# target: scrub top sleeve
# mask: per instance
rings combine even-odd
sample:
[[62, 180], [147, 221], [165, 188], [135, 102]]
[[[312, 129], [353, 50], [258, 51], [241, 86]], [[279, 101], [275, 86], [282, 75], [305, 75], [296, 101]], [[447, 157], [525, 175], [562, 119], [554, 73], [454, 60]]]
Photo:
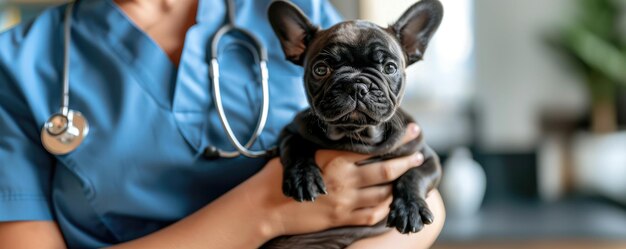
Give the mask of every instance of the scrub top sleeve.
[[321, 24], [322, 28], [327, 28], [339, 22], [343, 21], [343, 17], [341, 15], [328, 0], [321, 0]]
[[12, 82], [8, 72], [0, 60], [0, 199], [0, 222], [9, 221], [32, 220], [51, 220], [52, 216], [49, 202], [50, 196], [50, 186], [54, 159], [40, 146], [38, 128], [20, 92]]

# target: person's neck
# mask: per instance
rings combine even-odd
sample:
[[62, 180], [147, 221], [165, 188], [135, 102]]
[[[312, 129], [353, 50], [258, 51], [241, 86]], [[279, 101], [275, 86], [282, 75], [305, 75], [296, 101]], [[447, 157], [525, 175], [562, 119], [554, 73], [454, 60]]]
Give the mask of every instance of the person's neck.
[[176, 66], [179, 63], [185, 38], [186, 32], [196, 21], [196, 16], [198, 5], [198, 0], [114, 0], [115, 2], [137, 26], [149, 36], [159, 45]]
[[153, 11], [166, 12], [179, 8], [184, 8], [184, 6], [188, 6], [197, 3], [197, 0], [114, 0], [118, 5], [123, 6], [130, 5], [134, 5], [141, 8], [145, 10]]

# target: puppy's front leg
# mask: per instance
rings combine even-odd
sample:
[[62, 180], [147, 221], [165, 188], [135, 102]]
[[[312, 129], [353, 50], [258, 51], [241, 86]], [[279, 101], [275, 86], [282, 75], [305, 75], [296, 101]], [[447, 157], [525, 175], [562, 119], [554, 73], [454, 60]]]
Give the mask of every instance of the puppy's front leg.
[[303, 138], [298, 134], [285, 129], [281, 134], [280, 141], [280, 154], [281, 162], [284, 168], [283, 177], [283, 193], [287, 196], [291, 197], [300, 202], [304, 200], [310, 201], [314, 201], [319, 194], [327, 194], [320, 169], [315, 162], [315, 154], [316, 150], [315, 145]]
[[421, 166], [411, 169], [404, 174], [393, 183], [393, 201], [390, 207], [390, 211], [387, 222], [387, 227], [394, 227], [403, 234], [419, 232], [425, 224], [432, 224], [434, 217], [426, 202], [426, 196], [428, 192], [437, 186], [441, 175], [441, 167], [437, 156], [432, 149], [425, 145], [421, 151], [424, 155], [424, 162]]

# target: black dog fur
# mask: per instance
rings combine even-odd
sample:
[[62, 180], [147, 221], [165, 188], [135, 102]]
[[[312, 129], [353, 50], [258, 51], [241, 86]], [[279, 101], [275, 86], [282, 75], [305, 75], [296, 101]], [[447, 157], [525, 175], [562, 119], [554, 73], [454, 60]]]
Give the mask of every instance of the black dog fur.
[[385, 28], [361, 20], [342, 22], [323, 31], [312, 24], [297, 6], [285, 1], [274, 1], [268, 9], [269, 20], [280, 41], [287, 59], [305, 69], [304, 81], [310, 107], [298, 114], [292, 123], [283, 130], [279, 139], [279, 149], [281, 161], [284, 166], [283, 193], [299, 201], [311, 201], [326, 191], [320, 170], [313, 157], [318, 149], [342, 150], [374, 155], [363, 164], [404, 156], [420, 151], [425, 157], [423, 165], [408, 171], [394, 182], [392, 188], [393, 199], [387, 220], [371, 227], [344, 227], [311, 234], [279, 237], [265, 244], [263, 248], [344, 248], [359, 239], [389, 231], [385, 226], [394, 227], [401, 233], [414, 233], [420, 231], [424, 225], [432, 223], [434, 218], [425, 201], [427, 193], [437, 185], [441, 176], [441, 169], [437, 155], [423, 141], [422, 136], [406, 144], [399, 144], [408, 124], [415, 121], [399, 107], [404, 92], [405, 78], [404, 68], [422, 59], [429, 41], [437, 29], [443, 16], [443, 8], [439, 0], [423, 0], [411, 6], [392, 26]]

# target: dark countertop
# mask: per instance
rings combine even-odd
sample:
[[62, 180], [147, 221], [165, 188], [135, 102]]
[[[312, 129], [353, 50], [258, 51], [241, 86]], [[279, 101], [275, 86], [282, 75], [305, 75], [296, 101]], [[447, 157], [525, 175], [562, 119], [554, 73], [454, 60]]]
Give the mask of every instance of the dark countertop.
[[591, 198], [576, 198], [552, 203], [545, 203], [537, 201], [494, 201], [484, 204], [479, 213], [470, 217], [462, 218], [449, 214], [439, 241], [448, 242], [494, 241], [513, 240], [538, 240], [571, 239], [618, 240], [626, 240], [626, 208], [610, 202]]

